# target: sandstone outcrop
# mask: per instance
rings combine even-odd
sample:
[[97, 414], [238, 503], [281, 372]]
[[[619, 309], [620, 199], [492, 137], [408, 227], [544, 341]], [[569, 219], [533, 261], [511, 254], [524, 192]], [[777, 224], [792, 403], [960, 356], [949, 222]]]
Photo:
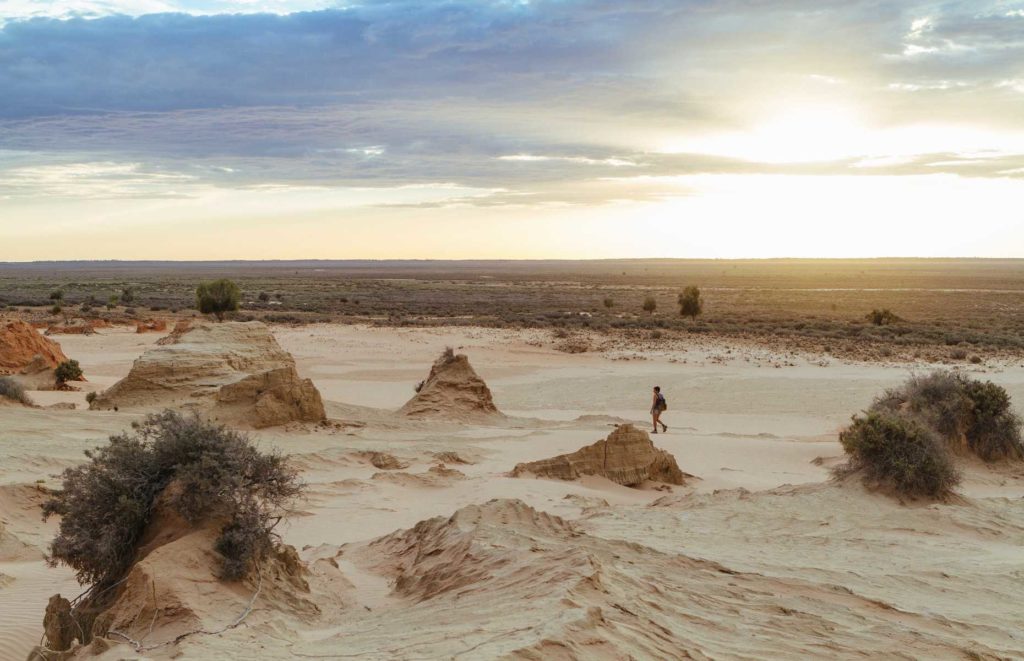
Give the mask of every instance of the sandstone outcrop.
[[489, 388], [472, 367], [466, 354], [455, 354], [449, 349], [434, 363], [427, 378], [419, 387], [416, 395], [401, 408], [399, 414], [414, 418], [450, 419], [464, 421], [503, 417], [495, 405]]
[[571, 480], [587, 475], [599, 475], [625, 486], [637, 486], [646, 481], [662, 482], [679, 485], [684, 484], [685, 477], [671, 454], [654, 446], [648, 434], [628, 423], [618, 427], [605, 439], [572, 453], [528, 463], [519, 464], [511, 471], [514, 477], [530, 474], [542, 477]]
[[321, 396], [311, 381], [299, 377], [292, 357], [280, 347], [267, 327], [259, 322], [230, 322], [219, 324], [199, 324], [176, 336], [174, 343], [153, 348], [137, 359], [128, 375], [99, 395], [91, 404], [92, 409], [177, 407], [196, 408], [222, 423], [259, 428], [274, 426], [296, 421], [317, 422], [326, 418]]
[[192, 320], [188, 319], [184, 319], [176, 322], [174, 327], [168, 335], [158, 340], [157, 345], [163, 346], [176, 343], [180, 337], [190, 329], [192, 325]]
[[166, 320], [160, 319], [149, 319], [142, 321], [136, 323], [136, 333], [159, 332], [164, 332], [167, 328], [167, 324]]
[[43, 369], [52, 369], [68, 359], [58, 343], [43, 336], [31, 325], [20, 320], [0, 321], [0, 374], [19, 374], [30, 368], [33, 372]]

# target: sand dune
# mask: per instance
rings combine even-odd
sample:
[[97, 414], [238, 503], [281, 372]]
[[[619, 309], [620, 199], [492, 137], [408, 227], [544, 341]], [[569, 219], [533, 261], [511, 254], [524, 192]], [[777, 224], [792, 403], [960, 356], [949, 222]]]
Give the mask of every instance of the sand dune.
[[[1024, 588], [1019, 549], [1024, 545], [1024, 472], [967, 464], [961, 498], [946, 504], [903, 503], [865, 491], [857, 481], [834, 485], [827, 468], [841, 453], [834, 432], [880, 390], [906, 378], [901, 367], [806, 361], [770, 371], [744, 361], [699, 361], [694, 347], [685, 365], [669, 356], [640, 361], [539, 349], [512, 332], [480, 329], [383, 329], [324, 325], [275, 331], [276, 339], [323, 394], [330, 424], [291, 423], [254, 432], [260, 445], [290, 452], [309, 486], [308, 496], [283, 529], [284, 541], [297, 549], [306, 588], [262, 590], [243, 626], [147, 650], [146, 658], [544, 658], [881, 658], [1014, 658], [1024, 656], [1019, 596]], [[46, 393], [80, 405], [75, 411], [9, 408], [0, 412], [0, 658], [22, 659], [42, 635], [42, 615], [50, 594], [76, 595], [69, 571], [40, 561], [54, 523], [40, 524], [36, 507], [60, 470], [81, 460], [81, 453], [140, 417], [141, 411], [87, 411], [83, 393]], [[157, 602], [123, 610], [120, 624], [155, 645], [194, 627], [219, 630], [243, 612], [254, 591], [251, 581], [226, 588], [209, 578], [208, 534], [199, 529], [160, 548], [146, 574], [155, 582]], [[629, 421], [644, 429], [650, 386], [658, 382], [671, 397], [670, 433], [654, 437], [690, 477], [682, 484], [627, 487], [595, 474], [574, 480], [512, 478], [510, 467], [574, 452]], [[422, 371], [447, 345], [469, 356], [504, 417], [484, 420], [400, 416]], [[92, 336], [62, 336], [63, 349], [80, 360], [94, 388], [108, 387], [128, 374], [134, 361], [160, 339], [157, 335], [102, 329]], [[190, 617], [137, 627], [136, 610], [152, 618], [156, 604], [189, 606]], [[1024, 402], [1024, 369], [1003, 366], [986, 374]], [[101, 658], [138, 656], [123, 640]]]

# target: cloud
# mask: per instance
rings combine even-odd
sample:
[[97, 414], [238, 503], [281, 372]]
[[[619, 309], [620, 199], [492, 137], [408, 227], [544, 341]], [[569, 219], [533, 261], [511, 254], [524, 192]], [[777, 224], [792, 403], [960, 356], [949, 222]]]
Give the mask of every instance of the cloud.
[[[356, 4], [309, 0], [71, 0], [58, 2], [18, 0], [5, 4], [0, 29], [0, 144], [10, 162], [0, 157], [0, 197], [40, 195], [72, 198], [194, 195], [212, 189], [396, 189], [452, 182], [473, 192], [400, 204], [579, 205], [686, 193], [660, 179], [701, 174], [878, 175], [956, 174], [967, 177], [1014, 177], [1022, 162], [1013, 148], [980, 160], [963, 153], [991, 148], [991, 138], [951, 141], [962, 133], [933, 129], [931, 146], [884, 152], [889, 136], [913, 135], [919, 122], [984, 127], [987, 136], [1024, 134], [1023, 74], [1024, 20], [1011, 2], [983, 1], [782, 0], [770, 3], [735, 0], [596, 0], [366, 1]], [[768, 163], [746, 154], [695, 149], [666, 154], [665, 144], [702, 144], [691, 138], [729, 134], [748, 145], [768, 109], [783, 115], [824, 101], [861, 109], [871, 149], [856, 153], [857, 146], [802, 163]]]

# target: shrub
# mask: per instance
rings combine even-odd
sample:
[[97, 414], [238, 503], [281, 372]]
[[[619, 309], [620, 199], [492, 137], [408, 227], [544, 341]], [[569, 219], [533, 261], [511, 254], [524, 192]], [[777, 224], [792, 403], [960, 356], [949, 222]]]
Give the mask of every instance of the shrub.
[[79, 582], [91, 585], [90, 593], [96, 595], [117, 582], [131, 568], [138, 542], [144, 532], [158, 498], [164, 493], [167, 504], [192, 525], [205, 520], [224, 522], [215, 549], [222, 555], [221, 578], [232, 580], [243, 576], [251, 564], [273, 547], [273, 528], [302, 488], [296, 472], [282, 455], [260, 453], [246, 436], [194, 417], [170, 411], [149, 416], [129, 432], [110, 437], [110, 444], [85, 453], [89, 462], [63, 472], [63, 488], [43, 504], [44, 516], [58, 515], [62, 517], [57, 535], [50, 545], [50, 564], [64, 563], [73, 569]]
[[677, 299], [680, 306], [680, 314], [683, 316], [688, 316], [692, 319], [702, 313], [703, 303], [699, 288], [692, 286], [687, 286]]
[[987, 462], [1005, 459], [1024, 459], [1024, 445], [1021, 438], [1021, 420], [1012, 410], [1009, 396], [1005, 389], [991, 382], [982, 382], [951, 371], [938, 371], [924, 376], [915, 375], [899, 388], [887, 391], [872, 404], [871, 410], [909, 413], [931, 428], [952, 448], [972, 452]]
[[56, 367], [54, 375], [57, 384], [63, 384], [69, 381], [78, 381], [82, 379], [83, 373], [78, 361], [72, 359], [61, 363]]
[[28, 406], [34, 405], [21, 384], [9, 377], [0, 377], [0, 398], [5, 399]]
[[214, 314], [219, 321], [223, 320], [225, 313], [239, 310], [240, 291], [236, 284], [226, 278], [214, 281], [201, 283], [197, 288], [196, 293], [197, 309], [204, 314]]
[[85, 398], [87, 403], [91, 404], [97, 399], [98, 395], [96, 391], [91, 391], [86, 394]]
[[607, 297], [603, 299], [603, 303], [604, 307], [609, 309], [613, 307], [614, 307], [614, 299], [610, 297]]
[[877, 326], [882, 326], [900, 322], [902, 319], [892, 312], [887, 308], [883, 309], [875, 309], [866, 316], [866, 319], [873, 324]]
[[266, 292], [261, 292], [258, 296], [258, 300], [265, 303], [270, 301], [270, 295]]
[[848, 464], [839, 468], [839, 474], [860, 470], [868, 480], [887, 486], [904, 495], [938, 498], [948, 495], [961, 480], [944, 445], [935, 433], [909, 415], [884, 411], [869, 411], [863, 416], [854, 416], [851, 425], [840, 433], [840, 441], [849, 458]]
[[64, 297], [64, 292], [61, 290], [55, 290], [49, 294], [49, 299], [57, 302], [62, 301]]
[[50, 309], [50, 313], [56, 315], [56, 314], [60, 314], [62, 311], [62, 307], [58, 304], [56, 304]]
[[121, 292], [120, 299], [121, 303], [126, 305], [130, 305], [135, 299], [135, 292], [133, 287], [127, 287], [122, 289], [122, 294]]
[[652, 296], [647, 296], [644, 300], [642, 305], [642, 309], [647, 312], [651, 314], [656, 310], [657, 306], [656, 299]]

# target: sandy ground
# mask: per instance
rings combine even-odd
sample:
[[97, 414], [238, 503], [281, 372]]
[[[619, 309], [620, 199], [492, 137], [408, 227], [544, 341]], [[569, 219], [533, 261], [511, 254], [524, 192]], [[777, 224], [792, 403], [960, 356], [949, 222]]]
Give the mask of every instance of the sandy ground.
[[[905, 379], [910, 368], [773, 356], [768, 350], [700, 346], [674, 351], [564, 355], [550, 349], [539, 334], [485, 329], [403, 329], [318, 325], [274, 332], [323, 394], [334, 428], [297, 426], [254, 433], [260, 443], [292, 454], [310, 488], [302, 513], [289, 521], [283, 537], [308, 559], [332, 555], [350, 584], [350, 612], [338, 621], [307, 625], [264, 617], [221, 637], [194, 637], [180, 647], [181, 658], [627, 658], [851, 658], [866, 655], [911, 658], [1024, 658], [1024, 613], [1019, 606], [1024, 574], [1024, 472], [967, 465], [961, 499], [952, 504], [906, 504], [829, 481], [828, 467], [841, 455], [836, 431], [880, 391]], [[45, 600], [56, 591], [69, 596], [79, 591], [68, 569], [46, 567], [41, 557], [54, 526], [38, 520], [39, 488], [56, 487], [60, 470], [82, 460], [82, 452], [128, 426], [139, 414], [86, 411], [83, 393], [32, 393], [38, 403], [76, 402], [78, 411], [0, 407], [0, 659], [20, 659], [39, 641]], [[697, 479], [670, 491], [628, 489], [597, 478], [573, 483], [507, 477], [514, 464], [574, 450], [609, 434], [612, 416], [644, 422], [654, 384], [661, 385], [669, 400], [668, 433], [651, 437]], [[472, 532], [476, 552], [463, 556], [457, 573], [482, 577], [428, 600], [398, 593], [366, 541], [496, 499], [518, 500], [462, 511], [455, 529], [439, 528], [438, 540]], [[390, 414], [407, 400], [433, 360], [447, 344], [467, 354], [512, 422], [492, 427], [409, 424]], [[133, 360], [160, 337], [114, 330], [59, 338], [66, 353], [80, 361], [92, 390], [107, 387], [126, 374]], [[1007, 387], [1017, 404], [1024, 401], [1024, 368], [988, 368], [982, 375]], [[453, 465], [464, 476], [434, 479], [427, 472], [439, 452], [455, 452], [470, 463]], [[380, 471], [354, 453], [387, 451], [410, 465], [399, 471]], [[423, 544], [411, 530], [400, 544]], [[486, 564], [500, 550], [501, 563]]]

